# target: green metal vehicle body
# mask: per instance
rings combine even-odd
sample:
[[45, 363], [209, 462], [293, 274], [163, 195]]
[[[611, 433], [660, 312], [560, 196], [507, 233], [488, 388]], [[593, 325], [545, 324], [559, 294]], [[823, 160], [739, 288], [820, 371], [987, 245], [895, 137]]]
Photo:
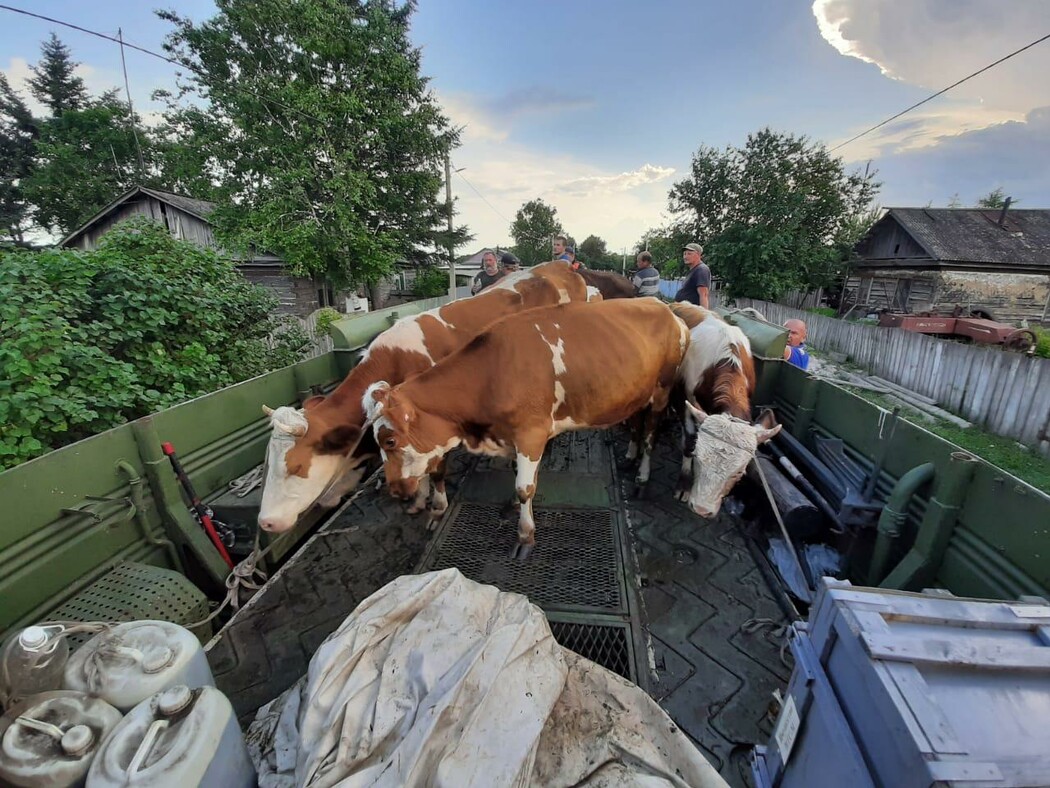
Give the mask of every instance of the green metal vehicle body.
[[[370, 340], [398, 318], [436, 305], [440, 299], [404, 305], [342, 320], [333, 326], [334, 352], [255, 378], [65, 447], [0, 474], [0, 601], [0, 635], [13, 628], [53, 617], [127, 562], [178, 572], [204, 595], [221, 598], [227, 569], [191, 515], [160, 444], [173, 442], [196, 489], [207, 500], [225, 491], [229, 482], [261, 463], [271, 428], [260, 407], [297, 403], [314, 392], [328, 390], [346, 375]], [[814, 436], [840, 437], [850, 457], [867, 469], [878, 451], [885, 457], [877, 489], [891, 502], [879, 525], [851, 556], [849, 575], [858, 582], [908, 589], [941, 586], [958, 595], [1003, 598], [1050, 594], [1050, 497], [982, 459], [972, 460], [956, 446], [902, 418], [888, 442], [879, 439], [888, 413], [843, 389], [818, 380], [780, 360], [786, 336], [781, 328], [729, 313], [751, 339], [759, 370], [755, 404], [773, 405], [786, 430], [812, 448]], [[310, 529], [309, 521], [278, 539], [267, 560], [278, 563], [301, 543]], [[132, 609], [113, 599], [112, 616], [128, 616]]]

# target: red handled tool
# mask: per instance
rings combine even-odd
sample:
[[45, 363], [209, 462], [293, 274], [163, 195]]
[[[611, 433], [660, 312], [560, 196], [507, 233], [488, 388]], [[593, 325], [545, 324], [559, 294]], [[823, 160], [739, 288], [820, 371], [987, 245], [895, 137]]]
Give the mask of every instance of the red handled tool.
[[173, 446], [170, 442], [163, 442], [162, 447], [163, 452], [169, 459], [179, 481], [190, 500], [191, 505], [196, 513], [206, 533], [229, 568], [233, 569], [233, 563], [214, 526], [210, 512], [195, 493], [190, 480], [178, 459]]

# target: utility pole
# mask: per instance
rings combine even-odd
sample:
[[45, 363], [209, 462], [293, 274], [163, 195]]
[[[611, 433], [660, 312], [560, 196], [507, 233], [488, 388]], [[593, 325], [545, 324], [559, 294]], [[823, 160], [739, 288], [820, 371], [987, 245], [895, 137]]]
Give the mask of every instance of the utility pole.
[[122, 36], [122, 30], [118, 27], [118, 39], [120, 46], [121, 59], [127, 99], [129, 107], [129, 121], [136, 146], [140, 186], [145, 177], [144, 162], [140, 143], [135, 124], [134, 113], [130, 91], [125, 59], [124, 46]]
[[453, 236], [453, 208], [451, 188], [451, 167], [449, 155], [446, 151], [445, 160], [445, 183], [447, 214], [449, 269], [449, 296], [451, 300], [455, 300], [456, 294], [455, 251]]

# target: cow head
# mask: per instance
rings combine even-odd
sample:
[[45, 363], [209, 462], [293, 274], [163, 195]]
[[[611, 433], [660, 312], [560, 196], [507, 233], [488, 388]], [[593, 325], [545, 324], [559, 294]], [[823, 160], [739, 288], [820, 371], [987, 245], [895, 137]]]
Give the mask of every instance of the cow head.
[[416, 494], [421, 478], [438, 466], [442, 457], [458, 443], [453, 431], [442, 419], [420, 412], [402, 393], [399, 387], [392, 389], [384, 380], [369, 387], [364, 396], [363, 406], [373, 426], [374, 436], [384, 463], [384, 472], [391, 496], [408, 500]]
[[326, 398], [318, 396], [307, 399], [302, 410], [286, 407], [271, 409], [264, 406], [263, 410], [271, 417], [272, 433], [267, 449], [265, 475], [258, 521], [261, 529], [271, 533], [282, 533], [294, 527], [300, 515], [315, 503], [326, 508], [334, 507], [343, 495], [355, 488], [365, 473], [370, 454], [358, 447], [363, 428], [352, 424], [334, 424], [317, 408]]
[[771, 411], [766, 411], [755, 424], [724, 414], [709, 415], [688, 401], [687, 405], [699, 428], [692, 461], [693, 476], [689, 499], [690, 508], [701, 517], [710, 518], [717, 515], [723, 499], [745, 472], [759, 445], [769, 440], [779, 432], [782, 425], [774, 424]]

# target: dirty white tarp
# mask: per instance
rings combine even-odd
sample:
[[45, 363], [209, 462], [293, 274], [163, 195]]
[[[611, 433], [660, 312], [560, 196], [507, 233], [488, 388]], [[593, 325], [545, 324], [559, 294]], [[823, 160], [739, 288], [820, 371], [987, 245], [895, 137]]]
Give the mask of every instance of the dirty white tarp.
[[456, 568], [398, 579], [366, 599], [314, 654], [307, 677], [259, 712], [249, 731], [249, 746], [263, 786], [527, 786], [531, 785], [656, 786], [725, 786], [723, 780], [659, 706], [635, 685], [557, 645], [542, 612], [524, 597], [467, 580]]

